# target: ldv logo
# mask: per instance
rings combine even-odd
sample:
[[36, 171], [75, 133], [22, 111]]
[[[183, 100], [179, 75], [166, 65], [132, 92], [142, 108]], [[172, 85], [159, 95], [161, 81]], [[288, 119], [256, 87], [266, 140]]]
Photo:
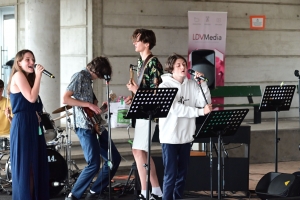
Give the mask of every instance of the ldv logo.
[[213, 35], [205, 34], [193, 34], [192, 37], [193, 40], [222, 40], [222, 37], [217, 34]]
[[50, 156], [48, 156], [48, 162], [56, 162], [58, 160], [56, 160], [54, 155]]

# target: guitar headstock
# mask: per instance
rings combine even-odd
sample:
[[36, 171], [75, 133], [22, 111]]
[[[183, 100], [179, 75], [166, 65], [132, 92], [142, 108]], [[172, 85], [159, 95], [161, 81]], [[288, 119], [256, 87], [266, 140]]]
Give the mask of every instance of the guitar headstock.
[[111, 93], [110, 92], [109, 97], [112, 103], [117, 97], [115, 93]]
[[133, 71], [137, 71], [138, 66], [136, 65], [130, 64], [129, 68], [131, 72], [132, 69]]

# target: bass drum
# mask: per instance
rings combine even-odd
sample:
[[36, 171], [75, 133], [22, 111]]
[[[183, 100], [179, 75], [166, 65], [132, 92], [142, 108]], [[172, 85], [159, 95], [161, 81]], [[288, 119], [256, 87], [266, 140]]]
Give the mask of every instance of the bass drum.
[[[67, 178], [68, 172], [67, 164], [65, 160], [61, 155], [60, 153], [52, 149], [47, 149], [48, 158], [49, 170], [50, 172], [49, 176], [50, 192], [50, 198], [53, 197], [57, 196], [60, 193], [64, 186], [62, 183], [66, 183], [65, 182]], [[54, 183], [60, 183], [62, 184], [58, 186], [54, 186]]]
[[[67, 164], [63, 157], [56, 151], [51, 149], [47, 149], [49, 169], [50, 173], [49, 174], [49, 190], [50, 198], [52, 198], [56, 196], [62, 191], [63, 187], [63, 183], [66, 181], [68, 172], [67, 165]], [[11, 169], [10, 158], [8, 158], [5, 168], [7, 175], [7, 179], [11, 181]], [[54, 186], [58, 184], [60, 186]]]

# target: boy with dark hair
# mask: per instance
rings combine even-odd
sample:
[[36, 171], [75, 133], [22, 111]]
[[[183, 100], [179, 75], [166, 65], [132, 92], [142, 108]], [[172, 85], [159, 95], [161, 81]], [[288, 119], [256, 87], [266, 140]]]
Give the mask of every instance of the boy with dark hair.
[[[163, 73], [163, 69], [161, 64], [157, 58], [153, 56], [151, 50], [156, 44], [156, 38], [154, 33], [152, 30], [142, 29], [137, 29], [133, 32], [132, 37], [133, 44], [135, 47], [135, 51], [140, 54], [138, 61], [137, 77], [138, 83], [132, 80], [127, 84], [127, 88], [133, 93], [135, 94], [139, 88], [157, 88], [161, 81], [161, 76]], [[145, 163], [147, 163], [148, 141], [148, 131], [149, 124], [148, 120], [142, 119], [137, 119], [135, 126], [135, 132], [132, 150], [136, 163], [141, 183], [141, 194], [139, 195], [139, 199], [145, 199], [146, 195], [146, 191], [147, 185], [146, 181], [147, 171], [144, 166]], [[162, 192], [157, 177], [155, 165], [153, 161], [152, 157], [150, 157], [150, 181], [152, 186], [152, 190], [151, 199], [162, 199]], [[155, 130], [156, 123], [152, 121], [151, 124], [151, 141]], [[128, 97], [125, 101], [126, 104], [131, 104], [132, 97]]]
[[[111, 171], [108, 161], [108, 132], [102, 125], [99, 134], [96, 133], [91, 122], [86, 119], [82, 106], [88, 108], [96, 114], [101, 114], [101, 111], [96, 102], [92, 87], [92, 80], [98, 79], [103, 79], [105, 75], [111, 76], [112, 71], [111, 66], [107, 58], [102, 56], [94, 59], [89, 63], [87, 64], [86, 68], [78, 72], [73, 75], [65, 93], [63, 96], [63, 103], [73, 106], [73, 111], [75, 131], [80, 141], [83, 151], [85, 159], [88, 165], [83, 169], [67, 199], [70, 200], [75, 200], [80, 199], [84, 192], [90, 185], [97, 172], [98, 176], [96, 180], [92, 185], [88, 194], [86, 195], [85, 200], [95, 200], [108, 199], [103, 193], [104, 189], [109, 185], [109, 172], [111, 179], [115, 174], [121, 161], [121, 157], [113, 142], [111, 144], [112, 163], [113, 165]], [[98, 173], [100, 166], [100, 155], [105, 161], [105, 162], [100, 172]], [[102, 103], [107, 105], [107, 102]]]
[[[200, 88], [195, 81], [191, 80], [186, 77], [187, 70], [187, 64], [186, 60], [183, 56], [176, 54], [168, 57], [165, 70], [167, 74], [162, 75], [163, 82], [159, 85], [159, 88], [178, 88], [178, 91], [169, 112], [167, 117], [159, 119], [159, 134], [160, 142], [162, 145], [162, 153], [164, 168], [163, 190], [164, 190], [163, 200], [182, 199], [184, 191], [186, 174], [188, 169], [191, 145], [191, 143], [194, 139], [193, 137], [196, 128], [195, 123], [195, 118], [201, 116], [205, 115], [212, 111], [211, 98], [210, 92], [206, 82], [202, 81], [198, 82], [201, 86], [203, 90], [204, 96], [203, 95]], [[196, 77], [204, 76], [204, 74], [196, 71], [194, 79], [198, 81]]]

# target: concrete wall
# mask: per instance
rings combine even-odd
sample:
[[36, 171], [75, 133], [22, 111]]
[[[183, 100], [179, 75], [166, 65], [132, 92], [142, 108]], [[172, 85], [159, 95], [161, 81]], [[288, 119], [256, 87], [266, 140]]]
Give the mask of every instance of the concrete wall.
[[[92, 59], [93, 56], [92, 47], [92, 0], [61, 0], [61, 13], [60, 18], [61, 32], [60, 39], [61, 63], [60, 72], [61, 76], [60, 91], [60, 96], [55, 100], [60, 103], [57, 105], [62, 105], [62, 99], [61, 97], [70, 81], [72, 74], [84, 68], [88, 62]], [[28, 47], [25, 46], [25, 0], [14, 0], [6, 1], [0, 0], [0, 6], [6, 6], [11, 5], [15, 6], [15, 11], [17, 22], [17, 51]], [[47, 110], [47, 112], [51, 113], [54, 110]], [[52, 115], [53, 119], [59, 115]], [[65, 123], [64, 118], [61, 122]], [[38, 38], [42, 40], [45, 38]]]
[[[274, 130], [267, 130], [263, 131], [251, 131], [250, 158], [250, 163], [270, 163], [275, 161], [275, 135]], [[300, 138], [299, 130], [286, 129], [282, 129], [278, 131], [278, 138], [280, 139], [278, 142], [278, 161], [281, 162], [300, 160], [299, 144]]]
[[[134, 30], [141, 27], [154, 30], [157, 37], [157, 45], [152, 52], [164, 63], [168, 55], [174, 52], [185, 55], [187, 54], [188, 35], [188, 26], [187, 11], [217, 11], [228, 12], [225, 83], [227, 85], [260, 85], [263, 92], [266, 85], [279, 85], [283, 80], [285, 84], [298, 84], [298, 78], [294, 76], [294, 70], [299, 69], [298, 64], [300, 60], [299, 32], [300, 22], [300, 0], [203, 0], [199, 1], [191, 0], [104, 0], [61, 0], [61, 94], [65, 89], [72, 74], [80, 69], [95, 56], [104, 55], [108, 56], [113, 66], [113, 74], [110, 87], [117, 95], [130, 95], [125, 86], [129, 78], [129, 64], [135, 64], [138, 55], [134, 50], [130, 37]], [[0, 6], [15, 5], [18, 21], [17, 30], [18, 50], [24, 48], [24, 18], [24, 0], [0, 0]], [[254, 31], [249, 29], [249, 15], [266, 15], [266, 29], [261, 31]], [[299, 117], [299, 97], [295, 92], [291, 110], [279, 113], [279, 117]], [[99, 100], [106, 100], [105, 90], [105, 84], [99, 80], [94, 83], [96, 94]], [[265, 112], [261, 114], [263, 118], [274, 118], [274, 112]], [[225, 101], [244, 102], [248, 100], [243, 99], [225, 99]], [[246, 116], [249, 120], [253, 116], [251, 112]], [[260, 102], [260, 98], [255, 98], [253, 101]]]
[[[176, 52], [180, 54], [187, 55], [188, 30], [188, 24], [187, 11], [223, 11], [228, 12], [228, 25], [227, 32], [225, 85], [260, 85], [263, 92], [266, 85], [279, 85], [283, 80], [285, 84], [298, 84], [298, 78], [294, 76], [294, 72], [297, 68], [297, 64], [300, 60], [299, 34], [300, 20], [299, 14], [300, 4], [299, 0], [233, 0], [205, 1], [147, 0], [142, 1], [134, 0], [103, 0], [102, 30], [103, 32], [102, 41], [94, 41], [94, 45], [101, 44], [103, 49], [102, 53], [109, 56], [114, 68], [114, 75], [111, 84], [111, 88], [118, 94], [123, 95], [128, 94], [124, 85], [128, 80], [129, 76], [128, 69], [129, 64], [136, 62], [137, 55], [134, 51], [130, 38], [134, 29], [142, 27], [152, 29], [156, 33], [157, 39], [157, 46], [153, 48], [153, 53], [159, 57], [163, 64], [167, 56], [173, 52]], [[262, 31], [249, 30], [250, 22], [249, 15], [266, 15], [266, 28]], [[297, 93], [295, 93], [291, 110], [287, 112], [281, 112], [278, 117], [299, 117], [298, 107], [299, 103]], [[263, 118], [274, 118], [274, 112], [266, 112], [261, 114]], [[231, 99], [229, 98], [224, 101], [237, 102], [246, 102], [247, 98], [237, 99]], [[246, 118], [252, 118], [252, 109]], [[260, 102], [260, 98], [255, 98], [255, 102]]]
[[61, 0], [61, 53], [61, 95], [65, 92], [66, 88], [70, 81], [71, 77], [74, 73], [79, 71], [85, 67], [88, 62], [92, 59], [92, 19], [92, 0]]

